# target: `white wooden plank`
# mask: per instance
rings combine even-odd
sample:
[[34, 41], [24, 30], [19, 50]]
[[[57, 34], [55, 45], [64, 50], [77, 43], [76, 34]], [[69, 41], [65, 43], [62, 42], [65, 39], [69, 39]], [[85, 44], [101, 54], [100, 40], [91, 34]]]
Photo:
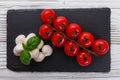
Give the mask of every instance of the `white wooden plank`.
[[1, 67], [6, 67], [6, 62], [1, 61], [0, 64]]
[[6, 58], [0, 58], [0, 62], [6, 62]]
[[[64, 2], [66, 0], [16, 0], [20, 2], [22, 1], [29, 2]], [[6, 2], [11, 1], [9, 2], [17, 1], [15, 0], [0, 0], [0, 2]]]
[[6, 52], [0, 52], [0, 55], [6, 55]]
[[83, 0], [85, 1], [81, 0], [65, 0], [65, 2], [84, 2], [88, 3], [93, 2], [120, 2], [120, 0]]
[[[119, 6], [120, 2], [116, 1], [117, 2], [114, 1], [108, 2], [106, 0], [97, 1], [90, 2], [90, 0], [88, 2], [82, 1], [66, 1], [65, 4], [66, 7], [75, 8], [79, 8], [77, 7], [82, 8], [91, 8], [95, 7], [93, 8], [105, 7], [109, 7], [113, 9], [119, 9], [120, 8], [120, 4]], [[107, 2], [103, 2], [105, 1]]]
[[6, 58], [6, 55], [0, 55], [0, 58]]
[[[44, 78], [5, 78], [2, 77], [0, 80], [39, 80]], [[87, 78], [82, 78], [78, 79], [80, 78], [74, 78], [76, 79], [72, 78], [68, 79], [64, 78], [54, 78], [54, 79], [55, 80], [101, 80], [101, 79], [97, 78], [96, 78], [91, 79], [93, 78], [85, 79]], [[119, 78], [102, 78], [102, 79], [103, 80], [119, 80]], [[45, 80], [52, 80], [53, 78], [46, 78], [48, 77], [45, 78], [44, 79]]]
[[[26, 9], [24, 8], [29, 9], [34, 9], [38, 8], [36, 9], [43, 8], [63, 8], [64, 7], [64, 3], [62, 2], [46, 2], [42, 1], [44, 2], [39, 1], [37, 2], [33, 1], [35, 2], [31, 2], [19, 1], [21, 2], [17, 1], [10, 1], [4, 2], [6, 1], [1, 1], [0, 4], [0, 8], [2, 8], [3, 10], [3, 7], [5, 11], [7, 9], [5, 8], [10, 9], [17, 9], [15, 8], [20, 9]], [[8, 5], [8, 3], [9, 3], [9, 4]]]
[[52, 80], [57, 78], [58, 80], [58, 78], [61, 79], [86, 79], [84, 78], [88, 79], [92, 78], [90, 79], [102, 78], [100, 79], [105, 78], [119, 78], [120, 76], [119, 77], [120, 73], [116, 71], [117, 72], [103, 73], [88, 73], [74, 72], [70, 73], [64, 72], [49, 72], [51, 73], [47, 72], [41, 72], [43, 73], [39, 72], [40, 73], [33, 72], [35, 73], [29, 72], [13, 72], [6, 69], [1, 71], [2, 73], [0, 76], [0, 77], [15, 78], [21, 78], [19, 77], [28, 78], [37, 78], [46, 79], [47, 78], [52, 79]]
[[[43, 78], [41, 78], [1, 78], [0, 80], [39, 80]], [[84, 78], [80, 79], [82, 78], [74, 78], [76, 79], [72, 78], [68, 79], [64, 78], [55, 78], [53, 79], [56, 80], [102, 80], [97, 78], [92, 78], [94, 79], [90, 78], [88, 79]], [[103, 78], [101, 79], [103, 80], [119, 80], [119, 78]], [[44, 78], [44, 80], [52, 80], [53, 78]]]

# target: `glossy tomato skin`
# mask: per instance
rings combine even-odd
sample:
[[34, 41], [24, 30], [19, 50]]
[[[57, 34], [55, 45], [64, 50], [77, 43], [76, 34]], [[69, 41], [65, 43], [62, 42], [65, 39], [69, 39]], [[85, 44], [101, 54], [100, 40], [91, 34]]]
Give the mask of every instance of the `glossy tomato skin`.
[[94, 41], [94, 36], [89, 32], [82, 32], [78, 37], [78, 43], [82, 45], [86, 48], [90, 47]]
[[39, 35], [44, 39], [50, 39], [52, 36], [54, 32], [50, 26], [46, 24], [44, 24], [40, 26], [39, 29]]
[[64, 46], [64, 51], [67, 56], [76, 56], [76, 54], [77, 54], [79, 50], [79, 46], [78, 46], [74, 43], [71, 41], [67, 41]]
[[71, 25], [70, 23], [66, 29], [66, 35], [70, 38], [74, 39], [78, 37], [78, 36], [81, 32], [81, 26], [75, 23], [71, 23]]
[[56, 31], [53, 35], [51, 40], [53, 45], [57, 47], [61, 47], [65, 44], [66, 40], [67, 39], [63, 37], [65, 36], [63, 36], [57, 32]]
[[86, 66], [90, 65], [91, 61], [92, 61], [92, 57], [91, 54], [84, 50], [83, 50], [79, 52], [78, 53], [76, 57], [76, 60], [78, 64], [82, 66]]
[[60, 31], [64, 31], [68, 25], [68, 21], [66, 17], [62, 16], [58, 16], [54, 21], [54, 23], [53, 23], [55, 28]]
[[107, 53], [107, 52], [109, 49], [109, 45], [107, 41], [103, 39], [98, 39], [96, 40], [95, 40], [92, 46], [92, 50], [99, 55], [103, 55], [103, 54]]
[[50, 9], [45, 9], [41, 12], [40, 17], [43, 23], [50, 24], [55, 20], [56, 16], [56, 14], [54, 10]]

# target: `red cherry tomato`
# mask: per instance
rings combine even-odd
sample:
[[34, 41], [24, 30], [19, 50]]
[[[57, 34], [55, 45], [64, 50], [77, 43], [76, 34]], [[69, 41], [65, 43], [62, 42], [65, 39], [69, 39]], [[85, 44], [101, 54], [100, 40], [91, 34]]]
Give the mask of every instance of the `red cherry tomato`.
[[83, 66], [87, 66], [91, 63], [92, 59], [92, 58], [91, 54], [84, 50], [83, 50], [79, 52], [78, 53], [76, 57], [76, 60], [79, 65]]
[[107, 52], [109, 49], [109, 45], [107, 41], [103, 39], [98, 39], [96, 40], [95, 40], [92, 46], [92, 50], [99, 55], [103, 55], [103, 54], [107, 53]]
[[82, 32], [78, 37], [78, 43], [82, 45], [86, 48], [90, 47], [94, 41], [94, 36], [89, 32]]
[[76, 45], [76, 44], [71, 41], [67, 41], [64, 46], [64, 50], [66, 55], [71, 56], [76, 56], [76, 54], [77, 54], [79, 50], [79, 46]]
[[68, 26], [66, 29], [66, 35], [70, 38], [75, 39], [81, 32], [81, 28], [78, 24], [74, 23], [72, 23], [69, 25]]
[[53, 35], [51, 40], [53, 45], [57, 47], [61, 47], [65, 44], [66, 40], [67, 39], [63, 37], [65, 36], [63, 36], [57, 32], [56, 31]]
[[62, 16], [58, 16], [54, 21], [54, 26], [57, 30], [62, 31], [64, 31], [68, 25], [68, 21], [67, 18], [66, 18]]
[[50, 26], [46, 24], [44, 24], [40, 26], [39, 31], [39, 35], [44, 39], [49, 39], [53, 36], [52, 35], [54, 32]]
[[40, 17], [42, 21], [43, 22], [49, 24], [50, 24], [55, 20], [56, 16], [55, 12], [53, 11], [55, 10], [49, 9], [45, 9], [41, 12]]

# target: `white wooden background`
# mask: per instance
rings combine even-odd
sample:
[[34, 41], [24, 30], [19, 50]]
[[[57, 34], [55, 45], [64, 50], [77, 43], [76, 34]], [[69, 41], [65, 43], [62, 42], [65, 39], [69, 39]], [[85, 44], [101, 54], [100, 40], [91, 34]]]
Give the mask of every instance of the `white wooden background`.
[[[120, 80], [120, 0], [0, 0], [0, 80], [22, 80], [20, 79], [30, 80], [37, 79], [37, 80], [41, 79], [46, 80], [60, 80], [58, 79], [67, 80], [72, 80], [70, 79], [77, 80], [113, 80]], [[111, 42], [112, 40], [111, 49], [111, 55], [112, 59], [111, 64], [111, 72], [107, 73], [84, 73], [76, 72], [72, 73], [60, 72], [48, 72], [50, 73], [44, 72], [33, 72], [35, 73], [27, 72], [15, 72], [11, 71], [6, 68], [6, 24], [6, 14], [8, 9], [32, 9], [47, 8], [45, 7], [56, 8], [89, 8], [106, 7], [110, 7], [111, 9]]]

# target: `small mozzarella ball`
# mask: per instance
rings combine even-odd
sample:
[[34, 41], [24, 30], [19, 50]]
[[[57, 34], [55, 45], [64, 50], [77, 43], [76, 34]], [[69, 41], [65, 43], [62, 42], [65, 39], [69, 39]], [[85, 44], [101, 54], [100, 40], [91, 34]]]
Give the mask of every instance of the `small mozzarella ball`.
[[18, 35], [15, 40], [16, 44], [21, 43], [23, 43], [25, 40], [25, 36], [21, 34], [22, 35]]
[[20, 56], [20, 53], [17, 53], [15, 49], [14, 47], [13, 52], [15, 56]]
[[45, 56], [42, 52], [40, 52], [38, 57], [33, 59], [37, 62], [42, 62], [44, 60]]
[[18, 55], [18, 57], [23, 49], [24, 51], [22, 44], [23, 43], [18, 43], [20, 44], [17, 44], [13, 50], [13, 51], [16, 56]]
[[31, 34], [27, 35], [27, 38], [30, 38], [37, 35], [34, 33], [29, 33]]
[[44, 43], [44, 41], [42, 39], [41, 41], [37, 48], [40, 49], [43, 47]]
[[30, 52], [31, 56], [31, 58], [35, 58], [39, 56], [39, 49], [35, 49]]
[[29, 39], [34, 36], [35, 36], [37, 35], [33, 33], [31, 33], [28, 35], [27, 36], [25, 40], [25, 44], [28, 40]]
[[42, 53], [46, 56], [50, 56], [51, 55], [53, 51], [52, 47], [48, 45], [44, 45], [42, 49]]

